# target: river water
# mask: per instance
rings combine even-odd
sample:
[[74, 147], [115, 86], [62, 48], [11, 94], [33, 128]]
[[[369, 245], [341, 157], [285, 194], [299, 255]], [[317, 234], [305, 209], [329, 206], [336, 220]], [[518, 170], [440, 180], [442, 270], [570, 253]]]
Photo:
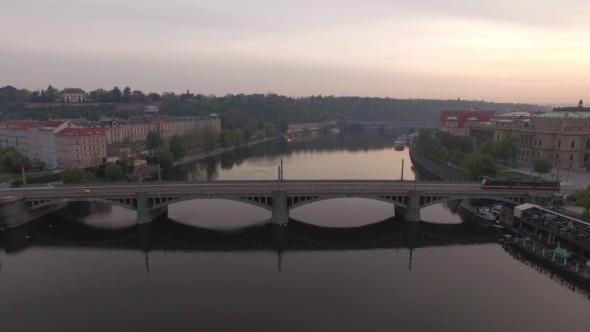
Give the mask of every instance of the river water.
[[[245, 204], [231, 201], [203, 200], [184, 202], [170, 206], [168, 214], [141, 228], [134, 226], [135, 212], [95, 203], [78, 203], [16, 229], [0, 233], [0, 325], [3, 331], [158, 331], [164, 330], [375, 331], [590, 331], [590, 303], [588, 289], [559, 275], [518, 253], [503, 249], [497, 242], [498, 234], [461, 214], [453, 201], [422, 209], [422, 223], [411, 223], [396, 215], [392, 205], [377, 201], [349, 198], [323, 201], [306, 205], [291, 211], [288, 227], [269, 225], [270, 212]], [[283, 158], [285, 179], [400, 179], [404, 160], [404, 179], [414, 179], [407, 151], [393, 151], [393, 138], [370, 133], [341, 134], [288, 143], [278, 142], [243, 149], [164, 173], [165, 180], [186, 180], [277, 179], [277, 167]]]

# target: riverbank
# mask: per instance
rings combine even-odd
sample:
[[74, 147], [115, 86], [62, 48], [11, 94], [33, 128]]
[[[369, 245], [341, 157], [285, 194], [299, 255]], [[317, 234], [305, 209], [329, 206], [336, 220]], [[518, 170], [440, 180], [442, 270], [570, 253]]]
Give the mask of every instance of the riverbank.
[[468, 176], [460, 170], [452, 166], [447, 165], [424, 154], [414, 147], [410, 146], [409, 149], [409, 154], [413, 165], [428, 178], [439, 180], [454, 181], [468, 181]]
[[[281, 136], [277, 136], [270, 138], [266, 138], [262, 140], [258, 140], [250, 142], [239, 147], [222, 148], [218, 148], [209, 152], [205, 151], [201, 151], [194, 153], [188, 155], [181, 159], [174, 162], [170, 169], [192, 163], [200, 161], [207, 158], [213, 157], [245, 147], [253, 146], [258, 144], [270, 142], [278, 140], [282, 138]], [[158, 167], [152, 167], [143, 172], [143, 177], [152, 175], [158, 173]], [[133, 181], [138, 180], [138, 176], [132, 180]]]

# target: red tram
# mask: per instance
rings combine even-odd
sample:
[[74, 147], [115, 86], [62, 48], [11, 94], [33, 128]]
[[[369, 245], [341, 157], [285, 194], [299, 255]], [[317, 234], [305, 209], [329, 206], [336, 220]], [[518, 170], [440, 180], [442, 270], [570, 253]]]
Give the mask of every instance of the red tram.
[[560, 182], [558, 181], [541, 179], [541, 180], [508, 179], [497, 179], [487, 178], [482, 181], [481, 188], [486, 189], [513, 189], [532, 190], [530, 189], [539, 190], [547, 190], [560, 191]]

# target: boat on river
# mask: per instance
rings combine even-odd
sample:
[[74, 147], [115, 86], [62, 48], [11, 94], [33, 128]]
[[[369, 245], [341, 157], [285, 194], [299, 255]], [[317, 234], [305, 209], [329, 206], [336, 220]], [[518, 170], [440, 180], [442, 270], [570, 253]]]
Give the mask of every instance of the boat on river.
[[479, 219], [485, 222], [489, 222], [494, 223], [494, 227], [495, 226], [501, 228], [503, 227], [495, 224], [500, 222], [498, 222], [498, 217], [500, 213], [501, 208], [501, 204], [494, 203], [489, 205], [480, 206], [473, 204], [470, 200], [466, 199], [460, 203], [460, 207], [467, 211], [474, 216]]
[[394, 147], [396, 151], [402, 151], [404, 150], [406, 145], [410, 145], [409, 144], [411, 141], [411, 137], [406, 135], [404, 135], [397, 138], [394, 144]]

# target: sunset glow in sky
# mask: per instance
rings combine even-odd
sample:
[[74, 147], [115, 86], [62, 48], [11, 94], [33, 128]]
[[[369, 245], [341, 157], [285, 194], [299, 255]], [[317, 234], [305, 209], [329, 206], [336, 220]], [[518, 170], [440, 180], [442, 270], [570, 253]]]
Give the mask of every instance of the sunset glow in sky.
[[548, 103], [575, 102], [581, 97], [590, 100], [590, 0], [518, 0], [486, 2], [467, 0], [375, 0], [353, 1], [331, 0], [230, 0], [204, 1], [178, 0], [157, 1], [105, 0], [3, 0], [0, 16], [0, 86], [10, 84], [20, 88], [41, 89], [50, 84], [59, 88], [78, 87], [88, 90], [117, 86], [156, 92], [189, 90], [206, 94], [273, 92], [292, 96], [315, 95], [351, 95], [405, 98], [481, 99], [499, 101]]

